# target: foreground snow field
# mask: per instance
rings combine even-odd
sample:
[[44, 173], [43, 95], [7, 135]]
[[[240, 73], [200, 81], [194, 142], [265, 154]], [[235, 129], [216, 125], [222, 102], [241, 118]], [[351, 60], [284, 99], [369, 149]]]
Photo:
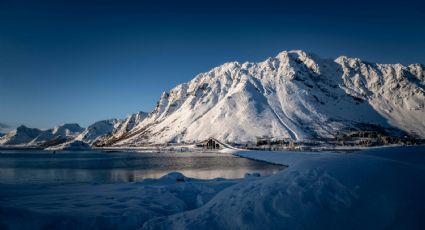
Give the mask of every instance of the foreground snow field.
[[211, 180], [201, 180], [188, 178], [179, 173], [171, 173], [159, 179], [148, 179], [141, 182], [118, 184], [90, 185], [81, 185], [57, 187], [0, 185], [0, 229], [137, 229], [146, 221], [154, 217], [169, 215], [200, 207], [207, 202], [220, 191], [239, 182], [243, 183], [260, 178], [256, 177], [238, 180], [215, 179]]
[[274, 176], [266, 177], [248, 176], [244, 179], [228, 180], [221, 179], [201, 180], [187, 178], [178, 173], [172, 173], [159, 179], [150, 179], [135, 183], [112, 185], [86, 185], [59, 187], [39, 187], [0, 185], [0, 229], [142, 229], [385, 229], [425, 229], [425, 221], [423, 217], [425, 210], [425, 147], [396, 147], [367, 150], [357, 153], [344, 154], [288, 152], [237, 152], [238, 155], [290, 166]]
[[367, 150], [357, 154], [348, 154], [342, 155], [320, 153], [313, 157], [309, 154], [303, 153], [299, 154], [302, 160], [294, 161], [295, 153], [288, 154], [276, 152], [249, 152], [239, 154], [266, 160], [273, 159], [273, 162], [286, 163], [287, 156], [291, 166], [278, 174], [261, 180], [237, 184], [221, 192], [207, 204], [198, 209], [163, 218], [155, 218], [144, 225], [144, 229], [298, 229], [425, 229], [425, 222], [423, 215], [425, 211], [425, 147], [399, 147]]

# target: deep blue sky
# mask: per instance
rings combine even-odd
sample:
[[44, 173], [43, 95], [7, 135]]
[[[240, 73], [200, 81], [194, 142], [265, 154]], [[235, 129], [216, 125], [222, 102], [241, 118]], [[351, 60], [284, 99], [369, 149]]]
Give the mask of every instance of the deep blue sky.
[[155, 105], [161, 92], [170, 89], [177, 84], [188, 81], [197, 74], [228, 61], [260, 61], [283, 50], [300, 49], [326, 57], [346, 55], [381, 63], [425, 63], [425, 10], [424, 3], [405, 0], [397, 3], [366, 1], [231, 1], [87, 1], [34, 1], [11, 0], [0, 2], [0, 124], [15, 127], [20, 124], [41, 128], [46, 128], [65, 122], [77, 122], [84, 126], [101, 119], [125, 116], [136, 111], [150, 111]]

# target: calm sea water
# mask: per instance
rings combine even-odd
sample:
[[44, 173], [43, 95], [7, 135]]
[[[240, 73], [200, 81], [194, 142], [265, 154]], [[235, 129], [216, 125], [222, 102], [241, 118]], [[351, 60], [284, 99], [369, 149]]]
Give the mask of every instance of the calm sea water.
[[257, 172], [263, 175], [271, 175], [283, 169], [284, 167], [233, 156], [228, 154], [216, 153], [189, 152], [153, 153], [127, 152], [62, 152], [54, 154], [50, 152], [41, 150], [0, 150], [0, 184], [63, 184], [86, 183], [116, 183], [137, 181], [146, 178], [158, 178], [170, 172], [178, 171], [189, 177], [208, 179], [221, 177], [226, 178], [242, 178], [247, 172]]

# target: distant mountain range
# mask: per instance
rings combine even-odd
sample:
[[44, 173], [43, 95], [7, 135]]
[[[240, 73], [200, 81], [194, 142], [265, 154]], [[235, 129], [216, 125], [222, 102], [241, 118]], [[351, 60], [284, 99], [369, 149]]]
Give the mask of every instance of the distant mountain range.
[[162, 94], [155, 109], [149, 113], [138, 112], [125, 119], [115, 119], [100, 121], [84, 129], [75, 124], [68, 124], [49, 130], [43, 131], [22, 126], [0, 138], [0, 145], [18, 145], [45, 146], [55, 142], [75, 140], [82, 141], [94, 146], [137, 146], [153, 144], [178, 143], [193, 143], [212, 137], [224, 142], [233, 143], [242, 143], [253, 142], [258, 138], [292, 139], [297, 140], [324, 138], [333, 138], [337, 135], [355, 130], [376, 130], [391, 136], [408, 135], [419, 138], [425, 138], [425, 79], [424, 66], [420, 64], [404, 66], [400, 64], [377, 64], [343, 56], [334, 60], [321, 58], [315, 55], [296, 50], [282, 52], [275, 57], [258, 63], [247, 63], [230, 62], [198, 75], [191, 81], [177, 86], [170, 91]]
[[65, 124], [56, 127], [52, 129], [44, 130], [33, 128], [29, 128], [23, 125], [22, 125], [1, 137], [0, 138], [0, 145], [28, 146], [46, 146], [56, 145], [70, 140], [75, 138], [78, 134], [85, 130], [77, 124]]

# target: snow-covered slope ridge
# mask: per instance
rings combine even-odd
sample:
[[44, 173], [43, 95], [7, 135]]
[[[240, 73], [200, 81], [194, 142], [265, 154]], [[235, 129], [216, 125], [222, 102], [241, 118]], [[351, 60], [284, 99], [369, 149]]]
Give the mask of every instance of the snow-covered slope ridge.
[[335, 60], [325, 59], [297, 50], [283, 52], [274, 57], [258, 63], [246, 63], [230, 62], [198, 75], [192, 81], [177, 86], [169, 92], [163, 92], [156, 107], [143, 122], [118, 139], [102, 144], [119, 145], [198, 141], [213, 137], [225, 142], [242, 142], [254, 141], [258, 137], [305, 139], [321, 137], [332, 137], [340, 131], [349, 129], [371, 129], [372, 126], [384, 129], [399, 129], [416, 136], [425, 137], [425, 115], [424, 111], [425, 93], [424, 67], [418, 64], [405, 66], [399, 64], [391, 65], [367, 63], [355, 58], [340, 57]]
[[111, 141], [120, 138], [125, 134], [132, 130], [136, 126], [142, 122], [147, 116], [147, 113], [142, 112], [138, 112], [131, 115], [124, 119], [115, 119], [105, 120], [99, 121], [91, 125], [75, 139], [80, 140], [92, 144], [97, 142], [99, 146], [103, 142], [107, 140]]
[[117, 119], [110, 119], [108, 120], [104, 120], [96, 122], [88, 127], [80, 134], [76, 137], [76, 141], [77, 140], [83, 141], [88, 143], [92, 143], [95, 141], [100, 137], [101, 137], [110, 133], [119, 126], [121, 120]]

